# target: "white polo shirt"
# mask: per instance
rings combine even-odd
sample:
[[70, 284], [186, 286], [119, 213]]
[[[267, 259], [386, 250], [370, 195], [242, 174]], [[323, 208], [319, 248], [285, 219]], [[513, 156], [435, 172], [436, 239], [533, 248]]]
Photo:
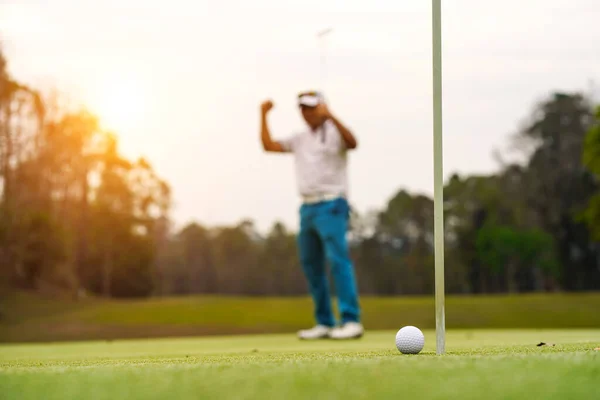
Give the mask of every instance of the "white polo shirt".
[[298, 190], [301, 196], [317, 196], [321, 195], [338, 196], [348, 196], [347, 163], [347, 148], [338, 130], [333, 122], [328, 121], [314, 133], [310, 128], [279, 141], [286, 152], [291, 152], [294, 156]]

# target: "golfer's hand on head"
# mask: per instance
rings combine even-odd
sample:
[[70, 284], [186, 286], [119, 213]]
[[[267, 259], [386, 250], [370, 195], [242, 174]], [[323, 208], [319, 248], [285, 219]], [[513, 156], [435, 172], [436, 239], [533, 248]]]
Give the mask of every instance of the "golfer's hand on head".
[[326, 104], [322, 103], [317, 106], [316, 109], [317, 112], [320, 117], [327, 119], [331, 118], [331, 114]]
[[273, 102], [270, 100], [265, 100], [261, 105], [261, 111], [263, 115], [266, 115], [274, 106]]

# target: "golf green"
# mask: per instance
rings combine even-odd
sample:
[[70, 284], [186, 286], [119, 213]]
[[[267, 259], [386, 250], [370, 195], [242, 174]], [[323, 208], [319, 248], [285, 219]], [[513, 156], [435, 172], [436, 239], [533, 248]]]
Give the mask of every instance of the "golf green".
[[[426, 344], [420, 355], [401, 355], [394, 346], [394, 331], [367, 332], [365, 338], [354, 341], [333, 341], [303, 342], [290, 335], [231, 336], [223, 337], [54, 343], [44, 344], [13, 344], [0, 346], [0, 391], [3, 399], [172, 399], [307, 399], [396, 399], [402, 396], [412, 396], [416, 399], [541, 399], [594, 398], [599, 391], [600, 361], [600, 330], [450, 330], [447, 335], [447, 354], [440, 356], [435, 355], [435, 332], [425, 330]], [[550, 344], [537, 347], [541, 341]]]

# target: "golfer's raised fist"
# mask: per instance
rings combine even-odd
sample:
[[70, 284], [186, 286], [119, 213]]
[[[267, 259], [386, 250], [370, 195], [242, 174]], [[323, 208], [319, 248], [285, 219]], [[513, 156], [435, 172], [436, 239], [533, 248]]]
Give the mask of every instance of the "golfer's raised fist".
[[263, 114], [267, 114], [273, 107], [274, 105], [272, 101], [270, 100], [266, 100], [268, 101], [264, 101], [261, 105], [261, 110]]

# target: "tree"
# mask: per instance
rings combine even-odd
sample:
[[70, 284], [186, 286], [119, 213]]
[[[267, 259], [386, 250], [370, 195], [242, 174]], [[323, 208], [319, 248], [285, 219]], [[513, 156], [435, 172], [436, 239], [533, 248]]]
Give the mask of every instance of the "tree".
[[385, 210], [379, 214], [378, 235], [379, 240], [384, 246], [384, 258], [377, 276], [381, 292], [389, 294], [405, 293], [409, 294], [430, 292], [433, 288], [433, 200], [425, 195], [412, 195], [402, 189], [389, 201]]
[[203, 227], [194, 223], [186, 226], [177, 236], [178, 243], [180, 244], [180, 251], [184, 267], [181, 275], [186, 277], [184, 286], [185, 286], [184, 292], [191, 293], [214, 293], [218, 291], [217, 280], [217, 271], [215, 267], [214, 260], [213, 249], [211, 245], [211, 233]]
[[506, 226], [500, 226], [490, 223], [483, 227], [477, 232], [476, 247], [479, 260], [489, 268], [494, 275], [501, 278], [494, 289], [500, 292], [506, 291], [511, 293], [536, 290], [529, 283], [533, 281], [527, 276], [537, 269], [549, 274], [556, 274], [558, 266], [554, 252], [554, 242], [551, 236], [539, 230], [520, 230]]
[[600, 281], [600, 272], [596, 267], [599, 254], [598, 247], [593, 245], [588, 228], [578, 217], [588, 204], [592, 195], [598, 191], [598, 185], [591, 173], [581, 163], [584, 139], [593, 122], [593, 115], [590, 103], [585, 97], [579, 94], [556, 93], [536, 107], [527, 125], [519, 132], [518, 137], [533, 144], [533, 151], [526, 165], [522, 189], [528, 207], [534, 214], [540, 228], [555, 238], [559, 263], [563, 268], [560, 274], [560, 283], [563, 288], [569, 290], [584, 290], [597, 287]]
[[0, 50], [0, 271], [3, 281], [13, 281], [34, 288], [42, 281], [77, 291], [82, 288], [107, 295], [148, 295], [156, 284], [158, 243], [164, 243], [168, 230], [168, 214], [170, 207], [170, 189], [168, 184], [158, 176], [146, 159], [130, 162], [119, 154], [116, 135], [103, 131], [97, 118], [84, 110], [68, 112], [56, 101], [44, 98], [35, 90], [12, 79], [6, 71], [6, 62]]
[[27, 216], [26, 220], [22, 222], [25, 240], [22, 247], [23, 252], [22, 257], [22, 263], [18, 272], [22, 281], [26, 287], [36, 289], [41, 279], [46, 275], [46, 281], [52, 281], [56, 284], [62, 284], [59, 280], [61, 276], [60, 272], [57, 273], [57, 267], [66, 260], [67, 251], [64, 240], [64, 232], [58, 222], [46, 213], [34, 213]]
[[260, 274], [261, 287], [260, 290], [262, 294], [283, 295], [297, 295], [307, 293], [308, 288], [302, 273], [298, 255], [295, 235], [287, 230], [285, 226], [280, 222], [276, 222], [272, 227], [269, 233], [260, 247], [259, 267], [261, 271], [257, 271], [257, 275]]
[[118, 151], [118, 143], [115, 135], [107, 134], [104, 138], [103, 153], [97, 155], [99, 184], [93, 188], [91, 195], [92, 199], [91, 235], [95, 245], [95, 262], [89, 262], [86, 279], [91, 290], [101, 293], [105, 296], [128, 296], [147, 295], [154, 290], [155, 280], [154, 258], [157, 245], [155, 231], [156, 223], [166, 216], [170, 203], [170, 191], [168, 185], [157, 176], [148, 162], [142, 159], [132, 163], [121, 156]]
[[[585, 167], [589, 169], [596, 177], [596, 183], [600, 178], [600, 105], [596, 110], [596, 120], [593, 126], [590, 128], [585, 140], [583, 158]], [[583, 214], [583, 218], [587, 224], [593, 236], [594, 240], [600, 241], [600, 191], [596, 191], [596, 193], [592, 196], [586, 209]]]
[[0, 224], [4, 232], [0, 246], [0, 273], [6, 281], [17, 275], [23, 261], [20, 257], [23, 253], [22, 238], [16, 234], [23, 231], [20, 225], [20, 220], [25, 209], [25, 202], [28, 196], [27, 191], [19, 190], [17, 175], [20, 165], [28, 160], [35, 149], [35, 133], [43, 121], [44, 111], [39, 94], [34, 90], [12, 79], [7, 72], [7, 64], [0, 47]]
[[99, 123], [96, 117], [85, 111], [59, 114], [57, 120], [48, 120], [39, 135], [40, 148], [36, 160], [40, 177], [40, 190], [46, 202], [42, 207], [50, 210], [65, 226], [71, 234], [66, 239], [71, 261], [67, 265], [76, 290], [80, 288], [89, 260], [89, 237], [88, 226], [90, 222], [90, 180], [98, 168], [102, 142], [105, 134], [99, 128]]
[[510, 210], [505, 202], [506, 198], [501, 191], [498, 176], [472, 176], [464, 178], [454, 174], [445, 187], [444, 195], [445, 209], [445, 227], [446, 245], [445, 250], [450, 262], [446, 268], [449, 287], [454, 287], [456, 291], [463, 292], [483, 293], [491, 289], [493, 279], [489, 267], [480, 258], [476, 247], [477, 235], [489, 219], [505, 223], [511, 223]]
[[256, 233], [252, 221], [246, 220], [232, 227], [221, 227], [214, 230], [212, 242], [214, 251], [214, 259], [217, 266], [217, 286], [219, 293], [255, 295], [260, 293], [260, 288], [264, 275], [260, 268], [259, 260], [260, 252], [257, 245], [261, 240], [260, 236]]

